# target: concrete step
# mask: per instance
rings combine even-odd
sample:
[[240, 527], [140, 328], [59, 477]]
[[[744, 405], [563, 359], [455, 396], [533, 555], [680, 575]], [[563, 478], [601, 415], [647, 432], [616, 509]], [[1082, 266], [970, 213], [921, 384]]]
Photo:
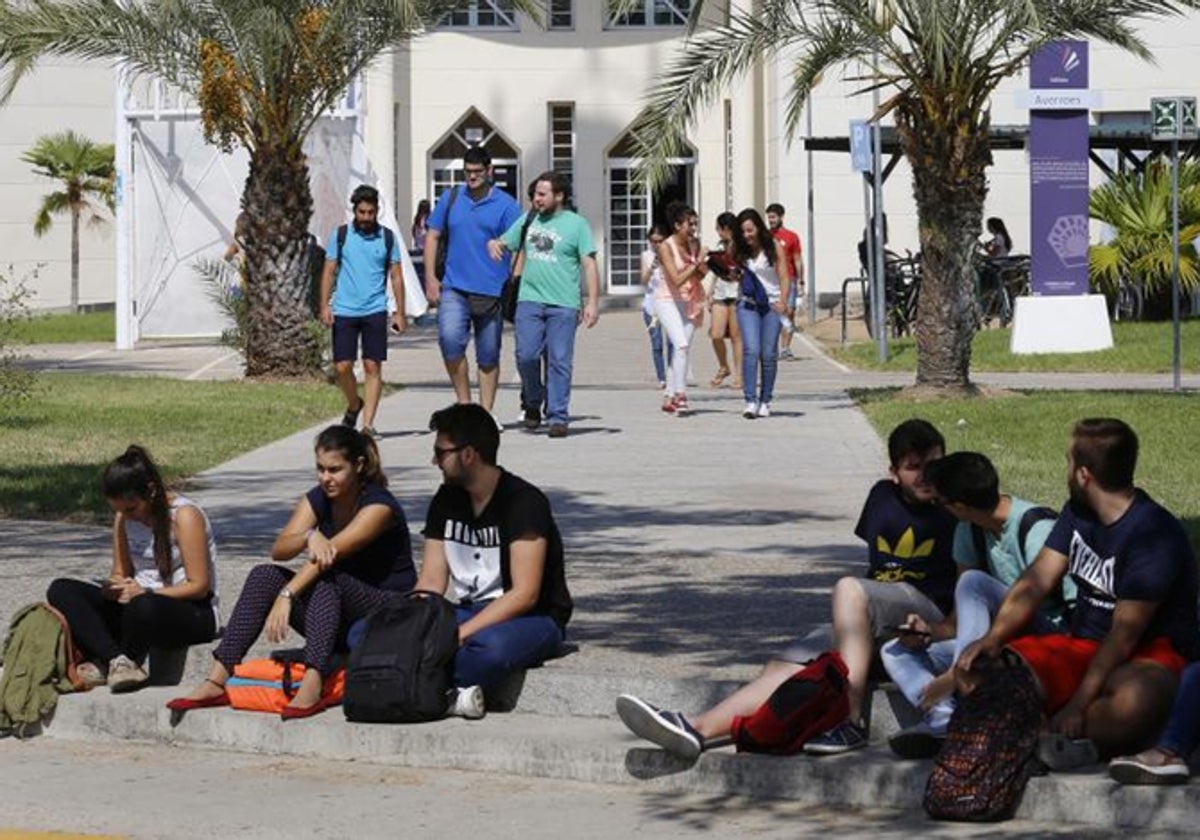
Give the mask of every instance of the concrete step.
[[[221, 709], [191, 712], [174, 721], [163, 703], [178, 691], [171, 688], [150, 688], [131, 695], [114, 696], [103, 690], [62, 697], [48, 737], [89, 740], [124, 739], [269, 754], [281, 754], [544, 777], [610, 784], [634, 784], [662, 792], [783, 798], [803, 804], [836, 807], [882, 807], [917, 811], [930, 763], [897, 760], [881, 744], [847, 755], [817, 759], [801, 756], [782, 758], [737, 754], [729, 748], [707, 752], [691, 766], [635, 739], [613, 718], [494, 713], [479, 721], [448, 720], [419, 726], [348, 724], [336, 710], [307, 720], [284, 722], [270, 715]], [[1120, 787], [1097, 770], [1032, 779], [1018, 814], [1021, 819], [1112, 828], [1191, 832], [1200, 802], [1200, 785], [1165, 788]]]

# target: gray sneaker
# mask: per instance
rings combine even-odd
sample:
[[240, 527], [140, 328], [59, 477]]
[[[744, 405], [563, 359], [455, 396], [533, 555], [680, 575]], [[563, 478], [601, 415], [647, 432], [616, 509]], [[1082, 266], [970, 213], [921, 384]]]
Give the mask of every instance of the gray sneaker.
[[704, 748], [704, 739], [686, 719], [682, 713], [661, 710], [631, 695], [620, 695], [615, 703], [618, 715], [627, 728], [636, 735], [661, 747], [667, 752], [683, 760], [692, 761], [696, 760]]
[[1050, 769], [1054, 771], [1071, 770], [1099, 763], [1099, 754], [1093, 742], [1086, 738], [1072, 739], [1058, 733], [1044, 733], [1039, 736], [1037, 756]]
[[1136, 755], [1116, 757], [1109, 762], [1109, 774], [1112, 779], [1123, 785], [1169, 785], [1184, 784], [1188, 782], [1190, 773], [1188, 764], [1180, 757], [1166, 753], [1156, 748], [1152, 748]]
[[470, 720], [482, 719], [486, 713], [484, 694], [481, 686], [472, 686], [458, 689], [450, 714]]
[[122, 654], [112, 659], [108, 666], [107, 684], [111, 692], [118, 693], [132, 691], [147, 682], [149, 676], [142, 668], [126, 656]]

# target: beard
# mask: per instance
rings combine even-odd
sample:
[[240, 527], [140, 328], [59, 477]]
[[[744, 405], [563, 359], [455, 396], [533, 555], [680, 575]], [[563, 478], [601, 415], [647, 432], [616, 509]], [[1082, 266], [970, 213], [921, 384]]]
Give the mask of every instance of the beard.
[[1074, 476], [1068, 477], [1069, 503], [1075, 512], [1083, 514], [1088, 514], [1091, 510], [1090, 505], [1082, 487], [1075, 481]]
[[369, 222], [360, 222], [359, 220], [355, 219], [353, 223], [355, 230], [364, 235], [370, 236], [375, 234], [379, 227], [378, 221], [374, 220]]

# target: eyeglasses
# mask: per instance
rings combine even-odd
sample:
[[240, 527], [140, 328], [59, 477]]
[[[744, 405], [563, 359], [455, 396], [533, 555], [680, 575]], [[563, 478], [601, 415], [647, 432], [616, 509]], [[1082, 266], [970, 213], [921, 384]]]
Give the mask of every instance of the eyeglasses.
[[439, 447], [434, 444], [433, 451], [433, 457], [436, 462], [441, 463], [445, 455], [460, 451], [466, 447], [466, 445], [447, 447]]
[[464, 168], [464, 174], [468, 177], [482, 177], [486, 172], [486, 168]]

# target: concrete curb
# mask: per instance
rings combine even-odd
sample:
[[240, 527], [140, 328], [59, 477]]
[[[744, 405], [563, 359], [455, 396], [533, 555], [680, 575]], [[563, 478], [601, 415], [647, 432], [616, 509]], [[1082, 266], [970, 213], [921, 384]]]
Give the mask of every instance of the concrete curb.
[[[807, 757], [779, 758], [737, 754], [729, 749], [711, 751], [691, 766], [630, 737], [615, 720], [583, 717], [552, 717], [528, 714], [491, 715], [481, 721], [450, 720], [413, 726], [377, 726], [347, 723], [336, 711], [307, 721], [283, 722], [273, 716], [220, 709], [188, 713], [172, 725], [172, 715], [163, 705], [176, 689], [154, 688], [118, 698], [102, 691], [63, 697], [47, 736], [62, 739], [130, 739], [189, 747], [204, 747], [274, 755], [288, 755], [554, 778], [606, 784], [634, 784], [660, 792], [707, 795], [744, 795], [835, 807], [882, 807], [918, 811], [929, 763], [896, 760], [880, 745], [846, 756], [817, 759]], [[1057, 774], [1031, 780], [1017, 817], [1033, 821], [1098, 827], [1181, 832], [1194, 830], [1194, 815], [1200, 806], [1200, 785], [1167, 788], [1121, 787], [1093, 769], [1084, 773]]]

